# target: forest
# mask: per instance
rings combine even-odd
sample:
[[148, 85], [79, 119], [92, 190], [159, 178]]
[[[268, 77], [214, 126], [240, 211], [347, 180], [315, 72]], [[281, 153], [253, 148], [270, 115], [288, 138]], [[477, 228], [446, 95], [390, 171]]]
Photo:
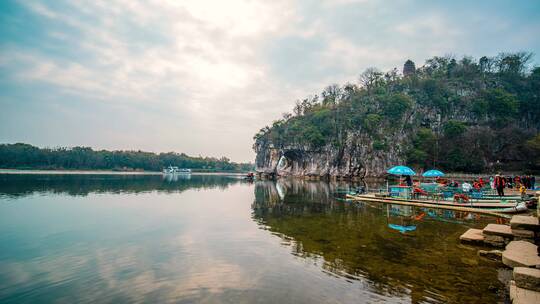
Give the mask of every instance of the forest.
[[502, 53], [496, 56], [477, 59], [471, 57], [455, 58], [451, 56], [433, 57], [417, 68], [414, 62], [407, 60], [401, 71], [396, 68], [386, 73], [371, 67], [361, 74], [356, 82], [342, 85], [332, 84], [320, 93], [295, 102], [292, 113], [284, 113], [282, 118], [263, 128], [254, 136], [254, 140], [267, 140], [277, 147], [301, 147], [304, 151], [338, 150], [349, 143], [351, 138], [363, 134], [368, 134], [370, 140], [363, 145], [370, 145], [373, 151], [389, 151], [391, 146], [398, 145], [400, 154], [404, 162], [417, 168], [430, 168], [434, 167], [453, 172], [482, 172], [500, 170], [510, 170], [540, 172], [540, 67], [531, 66], [533, 54], [525, 52], [512, 53]]
[[138, 170], [151, 171], [159, 171], [170, 165], [182, 168], [189, 168], [195, 171], [204, 172], [212, 172], [233, 171], [242, 172], [251, 170], [254, 165], [247, 163], [238, 163], [232, 162], [226, 157], [217, 158], [209, 157], [194, 157], [181, 153], [168, 152], [159, 154], [141, 151], [120, 151], [94, 150], [90, 147], [54, 148], [41, 148], [22, 143], [0, 144], [0, 168], [21, 169], [52, 169], [107, 170], [130, 171]]

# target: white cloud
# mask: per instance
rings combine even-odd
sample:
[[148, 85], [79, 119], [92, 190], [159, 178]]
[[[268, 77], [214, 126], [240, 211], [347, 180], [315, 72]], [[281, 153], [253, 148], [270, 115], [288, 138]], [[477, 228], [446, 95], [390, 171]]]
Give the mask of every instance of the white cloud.
[[[469, 29], [451, 19], [446, 12], [433, 9], [407, 15], [409, 1], [393, 3], [365, 0], [288, 1], [239, 0], [223, 1], [199, 0], [154, 0], [142, 1], [120, 0], [98, 0], [78, 2], [20, 2], [30, 11], [44, 19], [47, 41], [38, 46], [8, 41], [3, 47], [0, 65], [18, 83], [41, 83], [51, 86], [49, 95], [55, 93], [57, 102], [77, 95], [81, 100], [114, 106], [129, 107], [132, 116], [138, 117], [140, 125], [149, 126], [161, 115], [174, 122], [166, 128], [152, 130], [157, 136], [106, 148], [138, 149], [150, 146], [156, 151], [171, 149], [206, 155], [226, 155], [235, 160], [250, 160], [254, 156], [251, 150], [252, 136], [257, 130], [291, 109], [295, 100], [318, 92], [327, 84], [354, 81], [365, 68], [375, 66], [384, 70], [399, 67], [406, 58], [422, 61], [430, 56], [458, 52]], [[28, 125], [25, 135], [35, 133], [36, 138], [46, 138], [39, 128], [31, 129]], [[106, 134], [97, 134], [91, 142], [103, 145]], [[139, 142], [148, 142], [147, 146], [141, 147]]]

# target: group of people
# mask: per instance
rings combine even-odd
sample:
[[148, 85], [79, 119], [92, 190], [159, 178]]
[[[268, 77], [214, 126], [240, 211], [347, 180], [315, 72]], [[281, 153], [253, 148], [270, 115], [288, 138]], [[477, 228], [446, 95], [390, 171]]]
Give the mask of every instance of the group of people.
[[[503, 176], [498, 174], [489, 178], [489, 181], [485, 180], [481, 177], [476, 180], [465, 181], [461, 184], [454, 180], [447, 181], [449, 180], [443, 178], [437, 177], [436, 182], [440, 185], [446, 187], [457, 188], [461, 187], [464, 193], [469, 193], [475, 190], [480, 190], [489, 183], [490, 188], [496, 190], [499, 196], [504, 196], [504, 188], [517, 189], [524, 195], [526, 194], [526, 190], [529, 189], [534, 190], [536, 186], [536, 179], [534, 175], [512, 176]], [[410, 176], [406, 176], [404, 182], [405, 185], [412, 186], [413, 182]]]
[[441, 178], [436, 178], [436, 182], [441, 185], [444, 186], [453, 188], [457, 188], [462, 187], [463, 191], [465, 192], [469, 192], [473, 189], [479, 190], [483, 188], [487, 181], [480, 177], [479, 179], [470, 181], [464, 181], [461, 185], [458, 181], [454, 180], [449, 181], [445, 179]]
[[[521, 176], [501, 176], [502, 180], [503, 178], [507, 189], [508, 188], [514, 188], [518, 189], [522, 186], [523, 186], [527, 189], [533, 190], [535, 187], [536, 180], [535, 176], [531, 175], [525, 175]], [[493, 190], [494, 189], [496, 188], [492, 186]]]
[[511, 189], [514, 188], [520, 191], [521, 195], [525, 194], [527, 189], [531, 189], [531, 190], [535, 189], [536, 178], [532, 175], [517, 176], [511, 177], [513, 176], [502, 176], [498, 173], [494, 178], [492, 177], [490, 181], [491, 188], [497, 190], [499, 196], [504, 196], [504, 189], [507, 188]]

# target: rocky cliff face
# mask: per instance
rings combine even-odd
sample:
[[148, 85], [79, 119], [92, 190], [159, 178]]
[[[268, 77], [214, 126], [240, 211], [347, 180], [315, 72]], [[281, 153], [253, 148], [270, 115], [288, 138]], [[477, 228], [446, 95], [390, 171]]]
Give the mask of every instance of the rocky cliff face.
[[266, 137], [258, 139], [254, 146], [256, 153], [256, 171], [261, 174], [283, 176], [339, 177], [348, 178], [381, 177], [389, 167], [403, 162], [399, 144], [389, 148], [388, 151], [377, 151], [373, 149], [372, 141], [368, 136], [360, 134], [352, 134], [347, 137], [346, 144], [341, 148], [327, 146], [317, 150], [311, 150], [307, 147], [297, 146], [283, 146], [277, 147]]
[[[425, 66], [415, 69], [413, 62], [406, 62], [403, 78], [394, 71], [383, 74], [369, 68], [360, 76], [360, 85], [348, 84], [343, 86], [331, 85], [320, 94], [296, 102], [292, 114], [285, 113], [282, 119], [273, 121], [272, 125], [264, 127], [255, 135], [256, 169], [259, 173], [267, 175], [358, 178], [383, 176], [389, 167], [405, 164], [421, 170], [436, 168], [446, 171], [478, 173], [509, 170], [522, 171], [540, 170], [540, 151], [537, 147], [540, 140], [540, 100], [537, 93], [540, 86], [540, 67], [528, 72], [524, 67], [528, 59], [526, 54], [502, 54], [496, 58], [484, 58], [478, 62], [465, 58], [459, 61], [445, 57], [436, 57], [427, 61]], [[486, 61], [498, 65], [497, 69], [485, 69]]]
[[[415, 134], [422, 123], [432, 123], [437, 120], [437, 113], [433, 110], [419, 107], [415, 105], [403, 118], [399, 123], [401, 127], [386, 135], [385, 142], [390, 143], [383, 149], [375, 149], [373, 135], [361, 129], [349, 132], [343, 144], [340, 148], [330, 145], [314, 150], [308, 146], [285, 144], [274, 144], [268, 135], [257, 138], [253, 147], [256, 153], [256, 171], [260, 174], [270, 176], [303, 176], [323, 178], [333, 177], [349, 179], [371, 177], [381, 177], [385, 175], [387, 169], [393, 166], [405, 163], [405, 148], [412, 138], [411, 134]], [[405, 124], [410, 125], [409, 129], [403, 128]], [[462, 120], [469, 119], [462, 116]], [[421, 120], [417, 121], [420, 116]]]

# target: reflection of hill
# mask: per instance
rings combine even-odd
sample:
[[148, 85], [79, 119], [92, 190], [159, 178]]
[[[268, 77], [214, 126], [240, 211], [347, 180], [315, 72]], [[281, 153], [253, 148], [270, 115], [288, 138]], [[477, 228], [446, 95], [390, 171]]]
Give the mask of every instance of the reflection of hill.
[[188, 189], [197, 188], [220, 188], [225, 189], [230, 185], [242, 181], [238, 179], [220, 175], [192, 175], [190, 179], [181, 177], [172, 179], [168, 177], [145, 175], [0, 175], [0, 195], [12, 197], [26, 196], [35, 193], [46, 192], [67, 194], [75, 196], [82, 196], [92, 193], [136, 193], [152, 191], [173, 192], [181, 192]]
[[[254, 218], [266, 228], [283, 238], [286, 243], [291, 243], [293, 255], [306, 258], [320, 256], [324, 258], [323, 270], [354, 279], [366, 280], [366, 285], [380, 293], [410, 297], [413, 303], [426, 302], [463, 303], [489, 303], [497, 301], [492, 288], [505, 288], [498, 282], [496, 269], [492, 264], [477, 257], [476, 252], [459, 247], [457, 240], [464, 228], [461, 224], [433, 220], [427, 215], [419, 220], [415, 219], [423, 210], [406, 210], [402, 212], [384, 208], [380, 209], [333, 200], [331, 194], [333, 185], [322, 182], [302, 182], [289, 181], [281, 185], [286, 193], [283, 198], [279, 198], [277, 184], [270, 182], [261, 182], [255, 184], [255, 201], [253, 205]], [[389, 223], [408, 224], [412, 223], [418, 226], [417, 230], [410, 234], [402, 234], [387, 227]]]

